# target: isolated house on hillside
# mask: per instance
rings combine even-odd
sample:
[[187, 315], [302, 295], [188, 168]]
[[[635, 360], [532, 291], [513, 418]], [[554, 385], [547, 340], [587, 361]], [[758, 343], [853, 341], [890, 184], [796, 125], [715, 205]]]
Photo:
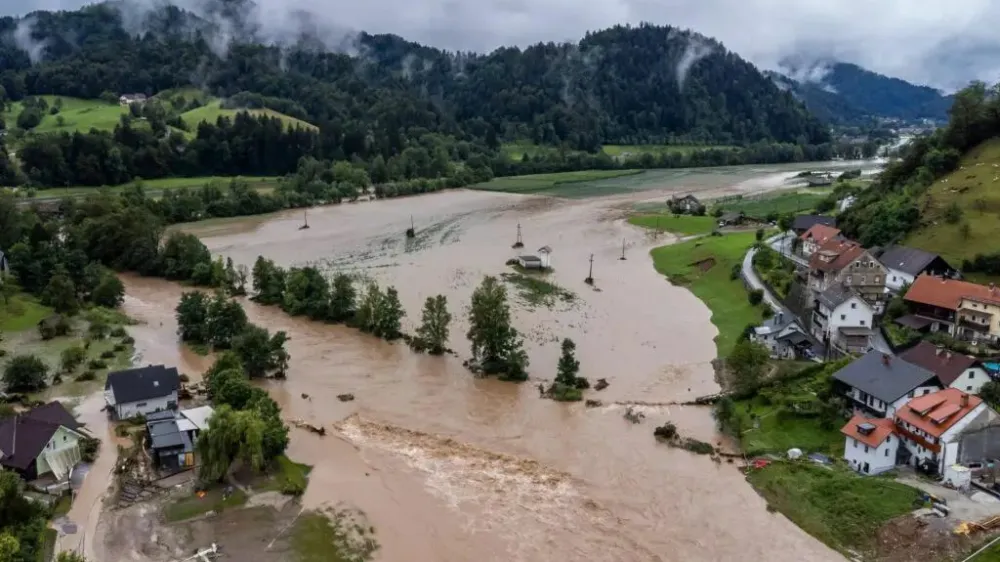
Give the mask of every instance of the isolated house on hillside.
[[179, 375], [176, 368], [168, 368], [162, 365], [156, 365], [109, 373], [105, 388], [105, 400], [117, 419], [125, 419], [140, 415], [147, 416], [152, 413], [167, 410], [176, 410], [178, 402], [178, 392], [180, 385]]
[[905, 285], [912, 284], [919, 275], [925, 274], [949, 277], [954, 277], [958, 272], [938, 255], [918, 249], [902, 246], [892, 246], [883, 252], [879, 257], [880, 261], [887, 269], [886, 287], [892, 291], [898, 291]]
[[934, 373], [944, 388], [954, 388], [970, 393], [977, 394], [985, 383], [989, 382], [991, 378], [983, 365], [977, 358], [949, 350], [926, 341], [922, 342], [900, 354], [900, 358], [912, 364], [917, 365]]
[[884, 417], [892, 417], [899, 408], [912, 398], [940, 390], [941, 386], [933, 372], [890, 355], [877, 351], [872, 351], [847, 365], [833, 375], [836, 390], [846, 397], [850, 406], [862, 412], [867, 416]]
[[895, 434], [895, 425], [893, 419], [881, 418], [869, 418], [859, 415], [854, 415], [848, 423], [840, 430], [845, 437], [845, 458], [853, 469], [862, 474], [876, 475], [895, 468], [898, 451], [899, 439]]
[[58, 401], [50, 403], [10, 417], [0, 421], [0, 465], [16, 472], [28, 481], [50, 476], [57, 481], [65, 480], [74, 466], [81, 460], [80, 441], [88, 436], [70, 413]]
[[133, 94], [124, 94], [120, 96], [119, 101], [121, 106], [126, 106], [138, 103], [145, 103], [147, 99], [146, 95], [141, 93], [135, 93]]
[[824, 224], [816, 224], [798, 237], [802, 240], [802, 248], [801, 252], [804, 257], [809, 257], [830, 240], [837, 240], [842, 239], [840, 230], [834, 227], [828, 226]]
[[836, 218], [831, 216], [815, 215], [798, 215], [793, 219], [792, 229], [797, 235], [801, 235], [817, 224], [822, 224], [831, 227], [836, 227]]
[[971, 341], [998, 341], [1000, 337], [1000, 291], [994, 285], [987, 286], [954, 279], [948, 279], [927, 275], [919, 275], [904, 297], [913, 316], [930, 322], [930, 331], [944, 331], [960, 339]]

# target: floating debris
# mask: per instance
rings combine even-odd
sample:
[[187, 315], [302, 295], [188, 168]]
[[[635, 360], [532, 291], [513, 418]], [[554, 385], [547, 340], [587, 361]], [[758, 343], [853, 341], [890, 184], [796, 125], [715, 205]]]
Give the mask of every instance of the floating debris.
[[356, 398], [353, 394], [349, 393], [344, 393], [346, 394], [341, 394], [337, 395], [337, 398], [342, 402], [347, 402], [352, 401]]

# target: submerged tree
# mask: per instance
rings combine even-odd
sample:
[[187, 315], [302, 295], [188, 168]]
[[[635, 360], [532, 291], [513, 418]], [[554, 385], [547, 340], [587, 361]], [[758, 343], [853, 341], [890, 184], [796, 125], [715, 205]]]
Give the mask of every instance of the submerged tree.
[[253, 299], [262, 304], [269, 305], [282, 304], [284, 297], [286, 272], [271, 260], [258, 256], [252, 271], [254, 295]]
[[549, 389], [548, 394], [557, 400], [568, 401], [575, 401], [583, 398], [580, 390], [589, 388], [589, 381], [585, 378], [578, 376], [580, 363], [575, 356], [576, 345], [571, 339], [565, 338], [561, 345], [562, 353], [557, 366], [557, 374], [554, 382]]
[[469, 315], [470, 328], [466, 334], [471, 343], [473, 357], [478, 363], [484, 374], [498, 374], [508, 380], [526, 380], [528, 359], [522, 348], [522, 342], [517, 331], [511, 325], [510, 311], [505, 287], [494, 276], [485, 276], [480, 286], [474, 290]]
[[372, 282], [368, 286], [359, 305], [355, 317], [355, 321], [359, 328], [364, 331], [388, 340], [397, 339], [401, 334], [401, 320], [405, 315], [399, 300], [397, 290], [393, 287], [389, 287], [384, 293], [376, 283]]
[[234, 410], [227, 405], [221, 405], [209, 420], [209, 427], [202, 432], [198, 439], [196, 447], [201, 461], [199, 476], [202, 481], [213, 482], [222, 479], [237, 461], [258, 471], [265, 467], [264, 441], [265, 423], [260, 413], [254, 410]]
[[447, 300], [444, 294], [426, 298], [422, 314], [422, 323], [417, 332], [419, 340], [429, 353], [439, 355], [444, 353], [449, 335], [449, 325], [452, 317], [447, 308]]
[[357, 293], [352, 280], [348, 275], [341, 273], [334, 276], [331, 285], [331, 293], [329, 307], [329, 319], [334, 322], [345, 322], [353, 318], [355, 313]]

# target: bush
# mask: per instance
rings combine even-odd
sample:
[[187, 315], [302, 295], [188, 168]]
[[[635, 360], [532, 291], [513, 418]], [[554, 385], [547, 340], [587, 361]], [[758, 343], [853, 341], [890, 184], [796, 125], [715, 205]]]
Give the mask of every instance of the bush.
[[88, 369], [95, 370], [99, 370], [106, 369], [108, 366], [104, 360], [100, 359], [91, 359], [87, 365]]
[[109, 325], [104, 321], [100, 319], [95, 319], [89, 326], [88, 333], [90, 337], [96, 340], [104, 339], [107, 336], [110, 329]]
[[736, 280], [740, 278], [742, 270], [742, 262], [733, 265], [730, 274], [730, 280]]
[[113, 350], [112, 357], [114, 353], [116, 353], [123, 352], [127, 350], [127, 346], [124, 344], [120, 343], [113, 345]]
[[71, 325], [68, 319], [62, 315], [53, 315], [39, 322], [38, 327], [39, 334], [43, 340], [50, 340], [59, 337], [68, 335], [71, 331]]
[[96, 380], [96, 371], [88, 369], [78, 376], [76, 378], [77, 381], [89, 381]]
[[100, 440], [95, 438], [84, 438], [79, 441], [82, 460], [86, 462], [94, 462], [100, 447]]
[[110, 331], [110, 336], [116, 338], [122, 338], [128, 335], [124, 327], [120, 326], [117, 326]]
[[77, 369], [86, 359], [86, 350], [81, 346], [76, 345], [68, 348], [62, 351], [61, 356], [61, 365], [63, 372], [70, 373]]
[[763, 290], [759, 289], [756, 289], [748, 291], [748, 300], [750, 304], [755, 306], [760, 304], [763, 300], [764, 295]]
[[944, 215], [945, 220], [950, 224], [956, 224], [960, 222], [963, 216], [963, 212], [957, 201], [953, 201], [945, 210]]
[[120, 424], [115, 427], [115, 435], [119, 437], [129, 437], [129, 427], [124, 424]]
[[101, 359], [113, 359], [115, 355], [114, 351], [108, 350], [105, 351], [100, 354]]
[[133, 345], [135, 342], [134, 338], [130, 336], [125, 336], [121, 341], [122, 344], [129, 345]]
[[48, 374], [48, 368], [42, 360], [33, 355], [19, 355], [12, 358], [5, 368], [3, 375], [3, 381], [6, 385], [8, 392], [31, 392], [43, 389], [46, 385], [46, 381]]

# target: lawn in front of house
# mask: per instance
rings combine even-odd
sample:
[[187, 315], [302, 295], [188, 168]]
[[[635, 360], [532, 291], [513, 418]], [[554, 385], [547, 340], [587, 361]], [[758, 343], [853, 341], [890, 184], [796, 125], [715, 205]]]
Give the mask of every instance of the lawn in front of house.
[[41, 304], [38, 299], [25, 293], [19, 293], [9, 298], [8, 302], [0, 301], [0, 332], [6, 333], [17, 332], [35, 329], [40, 321], [52, 315], [54, 310]]
[[923, 494], [917, 489], [885, 477], [861, 476], [846, 468], [820, 466], [806, 460], [798, 461], [776, 461], [761, 469], [751, 470], [747, 479], [770, 505], [812, 536], [842, 553], [868, 551], [874, 546], [876, 529], [890, 520], [913, 510]]
[[239, 507], [246, 503], [248, 497], [241, 489], [233, 488], [232, 493], [224, 499], [224, 488], [220, 486], [206, 490], [204, 496], [200, 497], [195, 493], [175, 500], [164, 507], [164, 517], [169, 522], [183, 521], [212, 511], [217, 513], [229, 508]]
[[706, 304], [712, 313], [711, 322], [720, 330], [716, 338], [717, 352], [720, 357], [727, 356], [743, 331], [748, 325], [761, 323], [762, 317], [761, 308], [749, 304], [747, 292], [739, 276], [733, 276], [734, 268], [739, 268], [746, 253], [756, 240], [754, 232], [740, 232], [716, 236], [708, 236], [676, 244], [655, 248], [651, 252], [655, 268], [675, 285], [685, 287]]
[[659, 232], [668, 232], [681, 235], [707, 234], [715, 230], [716, 218], [709, 216], [675, 215], [670, 212], [664, 213], [652, 213], [633, 216], [628, 219], [629, 223], [638, 226], [655, 230]]
[[370, 560], [378, 545], [374, 537], [374, 528], [366, 525], [345, 512], [326, 513], [313, 511], [304, 513], [299, 516], [290, 531], [290, 535], [292, 547], [297, 556], [297, 562], [361, 562]]

